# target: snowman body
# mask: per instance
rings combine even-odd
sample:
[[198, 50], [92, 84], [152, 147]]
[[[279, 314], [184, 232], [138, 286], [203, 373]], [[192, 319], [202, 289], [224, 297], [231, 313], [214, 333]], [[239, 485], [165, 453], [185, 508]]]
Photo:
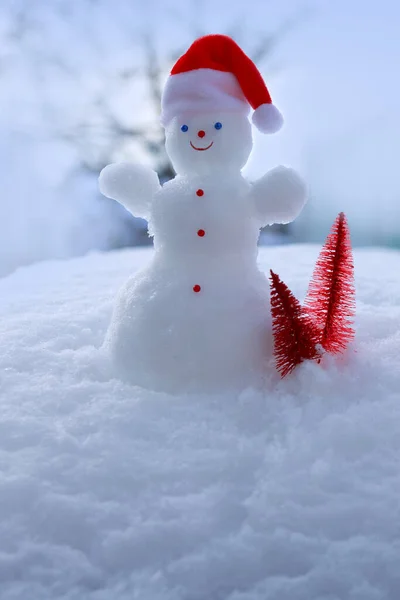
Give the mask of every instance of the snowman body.
[[249, 201], [250, 186], [239, 173], [230, 172], [225, 177], [212, 175], [178, 176], [157, 192], [152, 201], [149, 219], [150, 230], [154, 236], [155, 252], [149, 264], [124, 285], [117, 300], [106, 342], [117, 368], [124, 377], [142, 386], [171, 392], [182, 391], [216, 391], [262, 384], [272, 352], [272, 341], [267, 278], [257, 268], [257, 242], [260, 225]]

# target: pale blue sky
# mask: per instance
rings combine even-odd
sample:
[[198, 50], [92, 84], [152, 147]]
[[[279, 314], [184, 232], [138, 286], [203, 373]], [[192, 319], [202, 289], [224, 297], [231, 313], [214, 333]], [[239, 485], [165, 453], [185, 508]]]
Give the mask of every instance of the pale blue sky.
[[398, 72], [400, 60], [400, 4], [394, 0], [384, 0], [380, 2], [369, 0], [336, 0], [329, 2], [315, 2], [315, 14], [286, 40], [279, 52], [287, 67], [276, 81], [271, 81], [272, 91], [285, 114], [287, 126], [281, 137], [303, 153], [310, 143], [316, 143], [325, 138], [341, 136], [351, 132], [355, 135], [371, 126], [371, 144], [373, 144], [376, 129], [380, 122], [387, 132], [389, 144], [398, 141], [390, 139], [390, 119], [399, 123], [400, 87]]

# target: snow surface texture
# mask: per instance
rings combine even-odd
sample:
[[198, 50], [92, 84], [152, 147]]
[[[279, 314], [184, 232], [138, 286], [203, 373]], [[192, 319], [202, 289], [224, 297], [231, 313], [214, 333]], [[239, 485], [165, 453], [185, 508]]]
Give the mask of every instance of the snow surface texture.
[[[174, 396], [149, 392], [115, 380], [99, 350], [110, 318], [115, 294], [127, 276], [149, 259], [151, 250], [132, 250], [23, 268], [0, 282], [0, 599], [9, 600], [398, 600], [400, 592], [400, 536], [399, 521], [400, 467], [400, 310], [399, 253], [356, 250], [357, 332], [356, 346], [341, 359], [303, 365], [284, 381], [271, 374], [271, 393], [248, 391], [241, 394]], [[302, 300], [320, 247], [294, 246], [260, 250], [261, 270], [273, 268]]]
[[126, 282], [118, 295], [105, 343], [121, 378], [152, 390], [167, 392], [216, 392], [251, 387], [263, 387], [267, 364], [272, 362], [273, 340], [269, 306], [269, 287], [267, 278], [257, 267], [257, 243], [260, 228], [266, 224], [292, 221], [303, 208], [306, 198], [306, 185], [293, 170], [282, 166], [272, 170], [252, 185], [243, 178], [241, 171], [252, 149], [251, 125], [246, 117], [240, 114], [209, 111], [173, 118], [166, 128], [166, 150], [177, 173], [175, 178], [160, 187], [156, 173], [141, 165], [113, 164], [103, 169], [99, 179], [100, 190], [108, 197], [116, 199], [135, 215], [147, 218], [155, 249], [151, 264]]

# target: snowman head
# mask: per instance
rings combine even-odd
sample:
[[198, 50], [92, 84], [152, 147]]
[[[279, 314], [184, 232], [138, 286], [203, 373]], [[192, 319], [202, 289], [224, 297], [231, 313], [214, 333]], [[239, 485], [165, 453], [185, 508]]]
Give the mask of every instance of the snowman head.
[[187, 174], [191, 175], [225, 171], [238, 171], [247, 163], [252, 147], [252, 135], [250, 122], [245, 115], [235, 113], [206, 112], [194, 115], [184, 114], [171, 120], [166, 127], [166, 150], [177, 173], [183, 175]]
[[283, 122], [282, 116], [273, 104], [268, 90], [261, 75], [252, 61], [230, 37], [222, 35], [207, 35], [196, 40], [174, 66], [163, 90], [161, 120], [166, 129], [166, 141], [167, 151], [178, 173], [202, 172], [224, 168], [241, 169], [248, 159], [252, 146], [250, 124], [247, 117], [251, 106], [254, 110], [252, 120], [256, 127], [264, 133], [272, 133], [279, 130]]

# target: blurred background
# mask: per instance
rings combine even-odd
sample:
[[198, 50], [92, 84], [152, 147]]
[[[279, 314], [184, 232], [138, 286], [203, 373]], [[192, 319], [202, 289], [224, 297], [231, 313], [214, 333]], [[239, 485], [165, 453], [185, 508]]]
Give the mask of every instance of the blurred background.
[[297, 167], [309, 184], [310, 201], [300, 218], [288, 226], [271, 228], [263, 232], [259, 243], [322, 242], [339, 211], [346, 211], [355, 245], [380, 245], [400, 248], [400, 173], [397, 164], [400, 154], [400, 89], [399, 78], [400, 48], [400, 6], [397, 0], [249, 0], [245, 3], [228, 0], [0, 0], [0, 277], [23, 265], [50, 258], [65, 258], [84, 254], [95, 249], [105, 250], [150, 243], [145, 222], [133, 218], [116, 203], [101, 196], [96, 188], [99, 171], [110, 162], [127, 160], [144, 163], [156, 169], [163, 182], [174, 175], [164, 151], [163, 132], [158, 122], [161, 90], [172, 64], [196, 37], [205, 33], [226, 33], [232, 36], [255, 61], [265, 77], [275, 103], [285, 115], [286, 125], [280, 134], [270, 137], [255, 133], [255, 148], [244, 173], [251, 181], [279, 163]]

